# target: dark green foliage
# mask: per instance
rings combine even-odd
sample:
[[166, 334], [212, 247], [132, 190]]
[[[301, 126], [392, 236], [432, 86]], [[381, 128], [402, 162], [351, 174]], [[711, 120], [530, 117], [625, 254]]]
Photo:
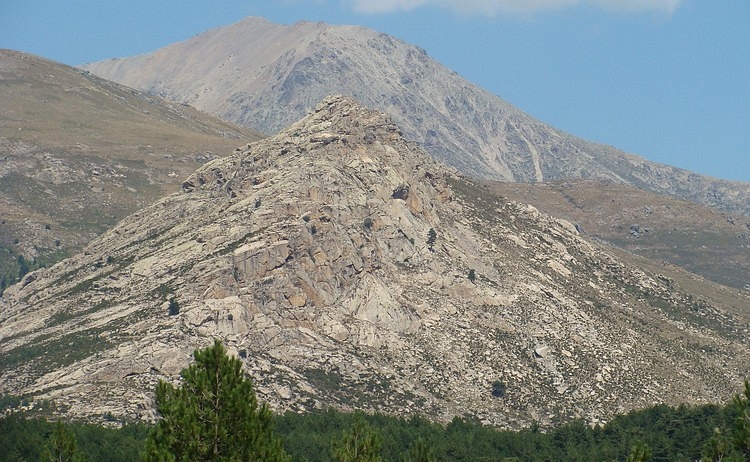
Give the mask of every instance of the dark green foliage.
[[18, 280], [22, 279], [30, 270], [30, 268], [23, 255], [19, 255], [17, 259], [18, 268], [19, 268], [18, 276]]
[[433, 250], [433, 247], [436, 241], [437, 235], [436, 230], [435, 232], [434, 228], [430, 228], [428, 232], [428, 237], [426, 242], [430, 250]]
[[497, 381], [493, 383], [492, 388], [492, 396], [499, 398], [503, 397], [505, 394], [505, 390], [506, 388], [504, 383], [499, 381]]
[[735, 450], [731, 435], [728, 435], [722, 428], [716, 428], [714, 433], [710, 439], [703, 448], [701, 462], [726, 461], [731, 462], [734, 461], [743, 461], [741, 457]]
[[[32, 271], [49, 266], [62, 259], [66, 256], [64, 251], [58, 249], [54, 250], [50, 249], [41, 249], [39, 257], [31, 259], [26, 259], [23, 255], [15, 253], [14, 248], [7, 244], [4, 245], [0, 237], [0, 295], [8, 287], [18, 282], [27, 274]], [[0, 229], [0, 236], [2, 233], [2, 229]]]
[[476, 279], [476, 274], [474, 269], [470, 269], [467, 276], [470, 282], [474, 283]]
[[[304, 462], [329, 462], [334, 459], [334, 449], [346, 441], [372, 441], [362, 446], [380, 447], [373, 455], [385, 461], [434, 461], [445, 462], [504, 461], [610, 461], [647, 460], [658, 461], [689, 461], [701, 459], [707, 461], [748, 461], [741, 446], [749, 421], [750, 386], [746, 385], [743, 393], [728, 406], [658, 406], [616, 417], [604, 426], [591, 427], [579, 421], [541, 431], [538, 425], [523, 431], [498, 431], [469, 420], [456, 418], [445, 427], [420, 417], [405, 420], [378, 414], [344, 413], [331, 410], [302, 414], [290, 413], [274, 418], [262, 407], [259, 411], [254, 397], [227, 405], [241, 408], [243, 403], [250, 403], [258, 412], [256, 428], [265, 428], [268, 436], [274, 427], [292, 461]], [[77, 440], [80, 452], [90, 461], [133, 461], [144, 446], [147, 430], [145, 425], [127, 425], [118, 430], [69, 422]], [[25, 420], [14, 414], [0, 418], [0, 461], [39, 460], [54, 430], [54, 424], [41, 420]], [[202, 409], [205, 421], [222, 413], [212, 411], [211, 400], [202, 406], [191, 400], [192, 411], [181, 411], [171, 422]], [[184, 425], [204, 447], [207, 440], [200, 432], [211, 431], [196, 423]], [[168, 435], [160, 422], [150, 437], [150, 448], [155, 449], [156, 437]], [[179, 459], [166, 452], [155, 453], [148, 460], [188, 460], [190, 456]], [[239, 450], [223, 460], [252, 460]], [[266, 441], [273, 441], [274, 451], [281, 449], [279, 440], [271, 435]], [[221, 360], [202, 357], [201, 363], [225, 362]], [[216, 460], [207, 455], [196, 455], [194, 460]], [[18, 404], [18, 399], [2, 398], [9, 405]], [[183, 371], [185, 387], [192, 375]], [[210, 398], [211, 390], [203, 389], [205, 396]], [[265, 460], [286, 460], [269, 456]], [[180, 405], [172, 403], [172, 408], [179, 409]], [[377, 441], [368, 440], [373, 433]], [[189, 441], [185, 447], [198, 444]], [[181, 393], [172, 388], [174, 395]]]
[[734, 441], [736, 449], [741, 453], [746, 460], [750, 458], [750, 380], [745, 380], [743, 393], [734, 397], [734, 405], [738, 415], [736, 420], [735, 429]]
[[302, 414], [288, 413], [277, 417], [277, 429], [284, 442], [284, 448], [294, 461], [305, 462], [329, 462], [333, 460], [332, 441], [340, 440], [345, 433], [351, 433], [356, 421], [360, 419], [368, 424], [380, 436], [380, 455], [384, 461], [399, 461], [418, 439], [422, 438], [428, 446], [441, 436], [442, 426], [432, 423], [421, 417], [416, 417], [406, 420], [389, 417], [379, 414], [344, 413], [332, 410]]
[[363, 222], [363, 226], [367, 229], [369, 230], [371, 229], [373, 225], [373, 221], [370, 217], [366, 217]]
[[174, 316], [180, 313], [180, 308], [179, 304], [174, 296], [171, 296], [169, 300], [168, 312], [170, 316]]
[[730, 462], [750, 460], [750, 380], [745, 380], [743, 392], [735, 396], [732, 403], [728, 407], [733, 416], [734, 424], [715, 428], [714, 433], [704, 448], [702, 461], [706, 462], [713, 461], [726, 461]]
[[407, 456], [402, 460], [405, 462], [434, 462], [436, 461], [433, 450], [428, 446], [424, 439], [420, 437], [412, 446], [409, 451]]
[[83, 462], [83, 456], [79, 450], [76, 438], [72, 430], [60, 421], [57, 421], [51, 437], [42, 457], [42, 461], [57, 462]]
[[361, 414], [357, 414], [351, 428], [343, 432], [341, 436], [333, 441], [332, 449], [335, 460], [339, 462], [381, 462], [381, 436], [366, 422]]
[[19, 397], [7, 395], [0, 395], [0, 415], [4, 414], [6, 410], [11, 410], [27, 403]]
[[716, 427], [731, 419], [725, 408], [717, 406], [680, 406], [675, 408], [664, 405], [654, 407], [617, 417], [599, 430], [595, 437], [604, 439], [608, 444], [599, 444], [600, 449], [608, 451], [603, 454], [613, 454], [612, 450], [618, 448], [617, 456], [608, 456], [622, 461], [629, 456], [636, 441], [651, 448], [652, 460], [696, 460], [700, 458], [703, 445], [710, 437]]
[[41, 460], [44, 449], [46, 447], [53, 429], [54, 424], [40, 419], [24, 419], [18, 416], [12, 414], [0, 418], [0, 460], [7, 461]]
[[630, 454], [628, 457], [627, 462], [649, 462], [652, 458], [652, 452], [650, 448], [646, 445], [640, 442], [636, 442], [632, 449]]
[[281, 446], [281, 442], [274, 434], [274, 423], [272, 414], [265, 404], [258, 406], [251, 380], [242, 372], [240, 360], [227, 355], [221, 342], [215, 339], [214, 346], [194, 352], [195, 363], [181, 372], [183, 383], [178, 389], [163, 381], [158, 382], [156, 393], [156, 407], [162, 418], [148, 436], [144, 457], [145, 461], [236, 461], [256, 460], [272, 462], [288, 460]]
[[102, 461], [113, 462], [117, 461], [130, 462], [139, 460], [150, 427], [141, 423], [128, 423], [117, 429], [88, 424], [84, 425], [73, 425], [76, 432], [79, 447], [87, 461]]
[[[64, 426], [73, 434], [78, 444], [78, 448], [85, 461], [130, 462], [138, 460], [148, 429], [145, 424], [126, 424], [119, 429], [107, 428], [90, 424], [68, 423]], [[41, 458], [55, 431], [56, 424], [40, 419], [25, 419], [16, 414], [0, 417], [0, 461], [33, 461], [46, 460]]]
[[[405, 420], [378, 415], [361, 415], [382, 438], [382, 461], [415, 460], [419, 440], [432, 452], [435, 461], [457, 462], [492, 461], [626, 461], [637, 446], [651, 450], [651, 461], [675, 461], [698, 460], [705, 442], [711, 437], [714, 427], [735, 421], [733, 415], [720, 406], [679, 407], [658, 406], [616, 417], [604, 427], [590, 427], [580, 420], [541, 432], [538, 426], [516, 432], [495, 430], [458, 417], [445, 427], [417, 417]], [[331, 460], [329, 443], [354, 425], [354, 415], [329, 411], [300, 415], [291, 413], [278, 417], [278, 430], [287, 452], [295, 461], [310, 462], [327, 462]]]

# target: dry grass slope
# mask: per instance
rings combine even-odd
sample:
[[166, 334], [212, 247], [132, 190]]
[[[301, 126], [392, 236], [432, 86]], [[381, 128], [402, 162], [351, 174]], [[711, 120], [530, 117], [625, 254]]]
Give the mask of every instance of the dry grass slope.
[[722, 211], [679, 199], [612, 182], [571, 180], [561, 182], [540, 184], [486, 183], [490, 190], [514, 200], [531, 204], [544, 212], [576, 223], [584, 234], [619, 247], [633, 253], [667, 265], [675, 265], [719, 283], [746, 291], [750, 282], [750, 217]]
[[205, 162], [231, 151], [238, 146], [261, 138], [258, 133], [207, 116], [189, 107], [171, 103], [96, 77], [74, 68], [33, 56], [8, 50], [0, 50], [0, 218], [0, 274], [15, 268], [15, 259], [22, 254], [28, 262], [35, 259], [49, 263], [80, 250], [85, 243], [111, 226], [123, 217], [178, 189], [184, 178]]

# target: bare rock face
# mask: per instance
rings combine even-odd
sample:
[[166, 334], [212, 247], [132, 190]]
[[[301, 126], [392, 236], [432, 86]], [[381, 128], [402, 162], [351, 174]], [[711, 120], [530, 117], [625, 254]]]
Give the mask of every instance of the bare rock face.
[[[438, 165], [405, 138], [387, 116], [361, 106], [348, 97], [334, 96], [322, 101], [309, 116], [276, 135], [206, 164], [183, 182], [182, 190], [123, 220], [73, 258], [31, 274], [0, 298], [0, 392], [55, 400], [70, 415], [95, 419], [108, 412], [130, 418], [153, 419], [152, 392], [157, 379], [177, 380], [179, 370], [189, 364], [192, 350], [220, 337], [242, 359], [262, 398], [278, 411], [326, 407], [355, 408], [405, 415], [418, 413], [442, 422], [466, 414], [492, 425], [515, 428], [535, 421], [546, 423], [582, 418], [597, 423], [619, 412], [656, 403], [724, 401], [750, 369], [748, 313], [733, 307], [748, 306], [742, 295], [684, 274], [638, 269], [627, 255], [618, 256], [583, 240], [571, 223], [547, 217], [532, 207], [508, 201]], [[434, 244], [426, 244], [430, 228], [437, 232]]]
[[391, 115], [409, 139], [418, 142], [434, 157], [476, 178], [535, 183], [565, 179], [604, 179], [627, 184], [744, 214], [750, 216], [750, 184], [718, 180], [673, 167], [655, 163], [610, 147], [585, 141], [550, 127], [524, 113], [493, 94], [467, 81], [429, 57], [425, 51], [388, 35], [361, 27], [302, 22], [288, 26], [273, 24], [261, 18], [250, 17], [235, 24], [212, 30], [148, 54], [93, 63], [82, 66], [96, 75], [179, 102], [188, 103], [201, 110], [238, 124], [273, 133], [307, 114], [324, 97], [333, 93], [344, 93]]

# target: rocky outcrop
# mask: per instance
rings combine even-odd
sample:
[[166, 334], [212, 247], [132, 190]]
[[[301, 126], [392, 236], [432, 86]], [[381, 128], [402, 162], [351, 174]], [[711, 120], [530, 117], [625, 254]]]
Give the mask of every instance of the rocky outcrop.
[[[90, 244], [82, 254], [30, 275], [28, 280], [7, 290], [0, 302], [0, 392], [55, 400], [70, 414], [95, 419], [106, 413], [134, 418], [153, 419], [151, 395], [156, 379], [176, 380], [179, 369], [189, 364], [191, 351], [220, 337], [243, 361], [260, 394], [277, 411], [335, 407], [367, 409], [403, 415], [422, 414], [442, 422], [466, 414], [492, 425], [515, 428], [536, 421], [546, 424], [579, 417], [595, 423], [625, 410], [657, 403], [724, 401], [748, 371], [748, 313], [734, 307], [748, 305], [745, 296], [699, 280], [688, 287], [686, 275], [637, 269], [628, 260], [584, 240], [571, 223], [545, 216], [532, 207], [509, 201], [439, 165], [401, 134], [388, 117], [340, 96], [327, 98], [307, 117], [273, 137], [243, 147], [230, 156], [209, 162], [184, 181], [182, 190], [129, 217]], [[434, 244], [427, 245], [429, 230], [435, 230]]]
[[628, 184], [750, 216], [750, 184], [720, 180], [643, 159], [608, 146], [587, 142], [543, 124], [494, 95], [474, 85], [430, 58], [424, 50], [387, 35], [366, 28], [303, 22], [288, 26], [273, 24], [260, 18], [247, 18], [239, 23], [212, 30], [148, 54], [87, 64], [83, 68], [108, 79], [180, 102], [188, 103], [199, 109], [227, 120], [271, 133], [276, 132], [312, 110], [320, 99], [332, 93], [345, 93], [368, 105], [390, 114], [409, 139], [419, 142], [433, 156], [473, 177], [505, 181], [536, 182], [570, 179], [602, 179]]

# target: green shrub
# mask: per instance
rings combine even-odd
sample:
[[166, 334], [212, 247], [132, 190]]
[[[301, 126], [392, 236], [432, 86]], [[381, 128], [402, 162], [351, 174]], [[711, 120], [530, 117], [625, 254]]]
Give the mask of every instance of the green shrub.
[[174, 316], [180, 313], [180, 308], [179, 304], [174, 296], [172, 296], [169, 300], [169, 304], [168, 311], [170, 316]]

